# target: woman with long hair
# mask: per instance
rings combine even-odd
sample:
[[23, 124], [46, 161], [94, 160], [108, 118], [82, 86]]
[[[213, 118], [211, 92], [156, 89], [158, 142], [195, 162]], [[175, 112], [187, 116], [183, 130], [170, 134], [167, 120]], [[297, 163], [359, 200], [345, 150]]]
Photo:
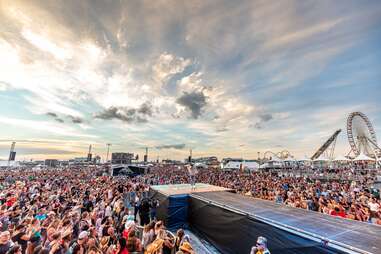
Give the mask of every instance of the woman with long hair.
[[128, 236], [127, 245], [128, 252], [138, 252], [142, 251], [142, 247], [140, 239], [137, 236], [136, 238], [136, 233], [134, 229], [130, 231]]

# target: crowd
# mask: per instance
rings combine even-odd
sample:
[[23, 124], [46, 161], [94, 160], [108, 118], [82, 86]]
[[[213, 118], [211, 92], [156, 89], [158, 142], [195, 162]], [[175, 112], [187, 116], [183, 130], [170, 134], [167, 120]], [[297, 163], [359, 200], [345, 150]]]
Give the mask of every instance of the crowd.
[[[189, 238], [181, 229], [174, 234], [167, 231], [162, 221], [157, 221], [156, 216], [157, 201], [148, 198], [149, 185], [188, 183], [190, 179], [188, 171], [183, 167], [165, 165], [152, 168], [148, 174], [131, 178], [122, 178], [99, 175], [93, 168], [78, 168], [34, 171], [30, 170], [16, 171], [9, 170], [0, 172], [0, 254], [12, 253], [43, 254], [96, 254], [100, 253], [113, 254], [143, 253], [154, 254], [178, 253], [182, 254], [195, 253]], [[327, 214], [381, 225], [381, 207], [379, 191], [369, 188], [369, 179], [360, 182], [348, 181], [323, 181], [312, 178], [291, 176], [266, 172], [242, 172], [238, 171], [228, 172], [210, 169], [200, 169], [196, 175], [196, 181], [233, 189], [240, 194], [273, 201], [277, 203]]]
[[[257, 198], [274, 201], [276, 203], [309, 210], [340, 217], [381, 225], [381, 206], [379, 190], [368, 187], [372, 185], [372, 177], [363, 176], [360, 181], [341, 180], [338, 176], [343, 170], [326, 170], [316, 171], [311, 175], [307, 176], [291, 176], [280, 173], [262, 172], [243, 172], [237, 171], [225, 172], [220, 170], [200, 169], [197, 175], [197, 182], [206, 183], [232, 189], [241, 194]], [[151, 184], [164, 184], [185, 183], [189, 182], [188, 172], [182, 168], [173, 166], [165, 166], [153, 170], [149, 177]], [[318, 178], [313, 176], [328, 174], [336, 174], [338, 180], [331, 180], [323, 181], [324, 177]]]
[[1, 184], [0, 189], [0, 254], [12, 253], [43, 254], [83, 254], [87, 253], [96, 254], [100, 253], [113, 254], [145, 253], [150, 254], [164, 254], [169, 253], [190, 254], [194, 253], [189, 237], [180, 229], [175, 236], [167, 231], [162, 221], [156, 221], [155, 214], [156, 202], [148, 199], [147, 194], [149, 186], [145, 177], [125, 178], [115, 178], [107, 176], [98, 176], [94, 170], [88, 168], [72, 169], [67, 170], [15, 171], [0, 171]]

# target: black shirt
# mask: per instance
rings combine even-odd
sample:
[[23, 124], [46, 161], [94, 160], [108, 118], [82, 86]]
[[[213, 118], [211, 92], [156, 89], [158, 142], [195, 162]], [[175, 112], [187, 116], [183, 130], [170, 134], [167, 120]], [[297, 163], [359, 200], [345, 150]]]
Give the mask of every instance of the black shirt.
[[19, 232], [19, 233], [12, 237], [12, 241], [15, 243], [17, 242], [22, 248], [22, 253], [24, 254], [27, 248], [27, 244], [28, 242], [27, 240], [23, 240], [22, 237], [26, 235], [24, 232]]
[[6, 254], [7, 252], [11, 247], [11, 242], [9, 241], [5, 244], [0, 244], [0, 254]]

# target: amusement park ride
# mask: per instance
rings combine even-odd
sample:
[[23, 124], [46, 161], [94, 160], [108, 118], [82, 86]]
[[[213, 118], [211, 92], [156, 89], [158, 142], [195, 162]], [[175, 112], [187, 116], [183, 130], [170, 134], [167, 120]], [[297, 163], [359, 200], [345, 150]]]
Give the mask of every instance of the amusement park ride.
[[[368, 158], [377, 162], [376, 167], [381, 166], [381, 149], [377, 142], [375, 131], [372, 124], [366, 115], [360, 112], [352, 112], [348, 117], [346, 126], [347, 132], [347, 136], [350, 146], [350, 150], [345, 157], [348, 159], [354, 159], [358, 157]], [[334, 155], [337, 138], [342, 131], [340, 128], [333, 133], [313, 155], [309, 160], [313, 161], [320, 159], [330, 161], [335, 160]], [[264, 156], [264, 160], [273, 160], [276, 158], [283, 160], [294, 157], [286, 150], [278, 153], [274, 153], [270, 151], [265, 152]]]
[[[375, 160], [380, 164], [381, 154], [381, 149], [378, 145], [376, 135], [373, 127], [370, 121], [366, 115], [360, 112], [352, 112], [347, 119], [347, 135], [350, 147], [350, 150], [346, 157], [350, 158], [354, 158], [362, 154]], [[311, 158], [312, 161], [318, 158], [324, 153], [328, 159], [332, 160], [334, 155], [334, 151], [337, 138], [341, 131], [341, 129], [339, 129], [321, 146]]]
[[373, 127], [370, 121], [366, 115], [360, 112], [354, 112], [349, 115], [347, 122], [347, 131], [348, 139], [351, 149], [348, 155], [354, 154], [354, 156], [358, 156], [362, 153], [377, 160], [381, 155], [381, 150], [377, 143], [376, 135]]

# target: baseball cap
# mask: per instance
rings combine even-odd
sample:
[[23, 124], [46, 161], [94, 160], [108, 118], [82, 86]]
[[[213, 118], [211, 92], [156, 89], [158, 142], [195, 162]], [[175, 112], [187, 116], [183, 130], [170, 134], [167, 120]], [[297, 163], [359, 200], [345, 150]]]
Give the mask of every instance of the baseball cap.
[[78, 238], [79, 240], [83, 240], [84, 238], [88, 237], [89, 233], [87, 231], [83, 231], [79, 234]]

